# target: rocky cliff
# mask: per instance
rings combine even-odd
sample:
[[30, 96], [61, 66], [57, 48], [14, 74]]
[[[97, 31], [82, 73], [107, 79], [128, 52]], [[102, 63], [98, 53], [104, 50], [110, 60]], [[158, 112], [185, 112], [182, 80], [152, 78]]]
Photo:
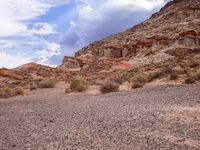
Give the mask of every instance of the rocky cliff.
[[200, 50], [200, 0], [173, 0], [166, 4], [159, 12], [152, 15], [149, 19], [142, 23], [131, 28], [124, 32], [111, 36], [107, 37], [103, 40], [94, 42], [87, 46], [82, 49], [76, 53], [74, 58], [68, 59], [66, 56], [61, 67], [72, 69], [81, 67], [84, 68], [85, 64], [88, 66], [92, 65], [95, 62], [99, 61], [103, 59], [111, 59], [113, 62], [120, 59], [121, 63], [125, 63], [130, 65], [137, 66], [150, 64], [165, 61], [171, 59], [177, 56], [184, 55], [191, 52]]

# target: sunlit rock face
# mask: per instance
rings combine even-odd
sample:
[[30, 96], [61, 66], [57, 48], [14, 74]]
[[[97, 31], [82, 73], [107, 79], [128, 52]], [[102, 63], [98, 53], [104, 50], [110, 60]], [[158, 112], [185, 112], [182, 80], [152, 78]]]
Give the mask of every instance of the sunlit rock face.
[[69, 57], [65, 56], [63, 60], [63, 62], [61, 66], [60, 65], [61, 68], [74, 69], [80, 69], [80, 63], [73, 57]]
[[83, 58], [88, 55], [92, 58], [87, 64], [91, 64], [101, 58], [111, 59], [115, 60], [121, 58], [125, 61], [132, 64], [137, 65], [142, 65], [160, 62], [173, 58], [178, 55], [185, 55], [195, 50], [200, 50], [200, 0], [173, 0], [166, 4], [159, 12], [152, 15], [149, 19], [142, 23], [131, 28], [124, 32], [111, 36], [107, 37], [103, 40], [92, 43], [86, 47], [77, 52], [73, 61], [70, 60], [64, 61], [66, 67], [72, 68], [77, 67], [84, 61], [77, 60], [76, 58]]

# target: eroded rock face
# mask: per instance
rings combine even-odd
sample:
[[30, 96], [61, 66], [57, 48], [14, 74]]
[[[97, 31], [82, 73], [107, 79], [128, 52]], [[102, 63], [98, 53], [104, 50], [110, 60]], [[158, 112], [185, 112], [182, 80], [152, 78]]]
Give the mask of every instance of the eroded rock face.
[[6, 77], [18, 80], [24, 80], [24, 77], [23, 76], [18, 74], [11, 70], [4, 68], [0, 68], [0, 76]]
[[[131, 28], [124, 32], [111, 36], [107, 37], [103, 40], [92, 43], [86, 47], [77, 52], [75, 56], [77, 58], [81, 58], [88, 54], [96, 59], [104, 58], [111, 59], [123, 58], [123, 61], [132, 62], [136, 65], [153, 63], [175, 58], [169, 52], [184, 49], [184, 53], [200, 48], [200, 0], [175, 0], [171, 1], [157, 13], [153, 14], [151, 18], [140, 24]], [[93, 62], [91, 60], [89, 64]]]
[[60, 68], [73, 69], [80, 69], [80, 63], [73, 57], [69, 57], [65, 56], [63, 60], [63, 62], [61, 66], [60, 67]]

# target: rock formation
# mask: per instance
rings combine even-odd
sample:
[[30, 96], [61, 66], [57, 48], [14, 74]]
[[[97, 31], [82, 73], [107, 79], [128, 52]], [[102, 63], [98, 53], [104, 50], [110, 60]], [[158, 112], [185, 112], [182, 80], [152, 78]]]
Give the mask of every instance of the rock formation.
[[[66, 68], [75, 68], [85, 64], [90, 65], [94, 62], [102, 58], [116, 60], [114, 59], [122, 58], [122, 61], [136, 66], [143, 65], [160, 62], [174, 58], [175, 56], [191, 52], [195, 50], [200, 50], [200, 0], [173, 0], [166, 4], [159, 12], [152, 15], [149, 19], [142, 23], [131, 28], [124, 32], [111, 36], [107, 37], [101, 41], [97, 41], [85, 47], [76, 53], [74, 58], [67, 59], [65, 58], [62, 66], [66, 66]], [[88, 60], [84, 58], [89, 55]], [[175, 52], [180, 51], [177, 53]]]
[[22, 75], [18, 74], [15, 72], [11, 70], [4, 68], [0, 68], [0, 76], [1, 76], [14, 79], [19, 80], [24, 80], [24, 77]]

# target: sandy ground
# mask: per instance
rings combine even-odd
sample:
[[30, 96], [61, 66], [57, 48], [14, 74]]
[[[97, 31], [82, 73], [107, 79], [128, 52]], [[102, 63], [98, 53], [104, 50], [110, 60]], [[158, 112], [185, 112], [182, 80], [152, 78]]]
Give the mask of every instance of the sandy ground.
[[64, 89], [61, 83], [54, 89], [45, 89], [33, 91], [28, 96], [21, 96], [9, 99], [0, 100], [0, 150], [25, 150], [29, 149], [34, 150], [97, 150], [174, 150], [196, 150], [200, 149], [200, 86], [196, 85], [170, 86], [164, 86], [146, 87], [142, 89], [138, 89], [125, 92], [112, 93], [104, 95], [99, 95], [95, 96], [88, 93], [80, 94], [73, 94], [67, 95], [63, 93]]

